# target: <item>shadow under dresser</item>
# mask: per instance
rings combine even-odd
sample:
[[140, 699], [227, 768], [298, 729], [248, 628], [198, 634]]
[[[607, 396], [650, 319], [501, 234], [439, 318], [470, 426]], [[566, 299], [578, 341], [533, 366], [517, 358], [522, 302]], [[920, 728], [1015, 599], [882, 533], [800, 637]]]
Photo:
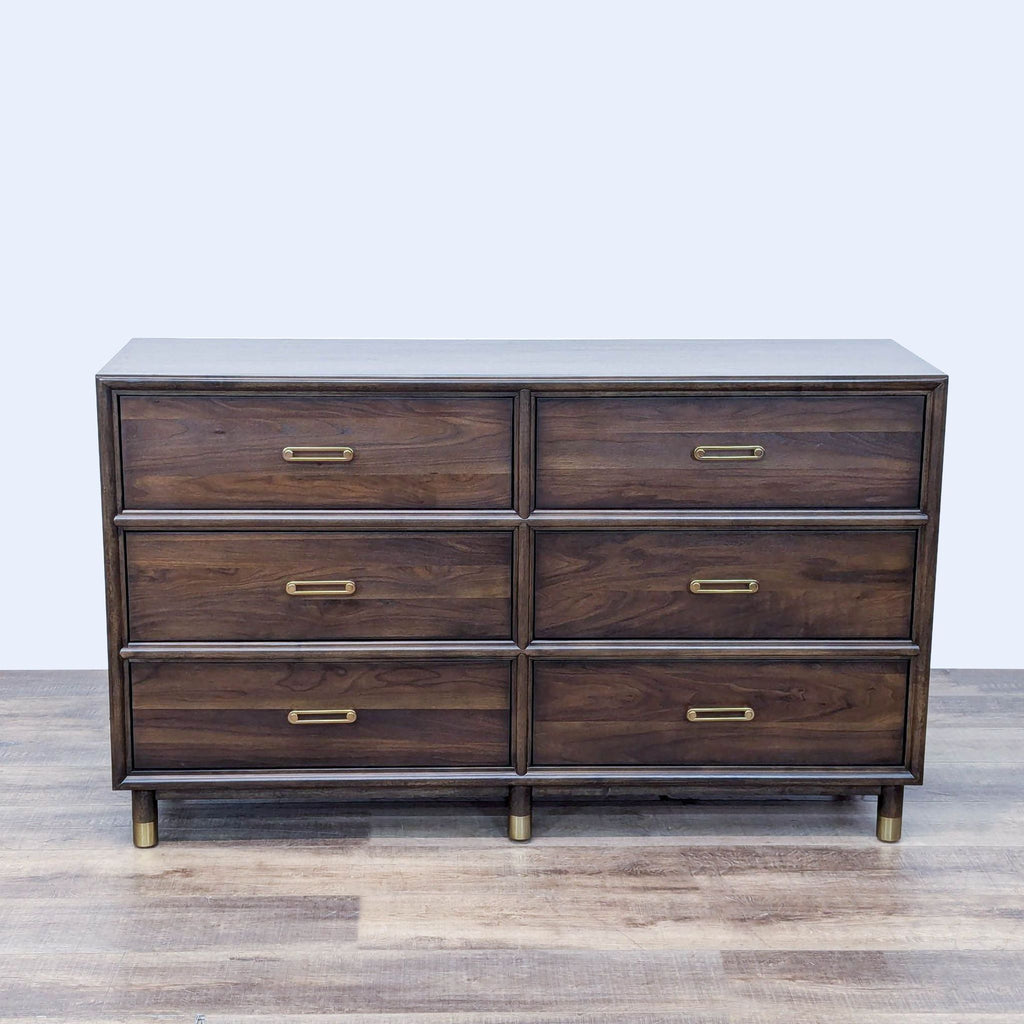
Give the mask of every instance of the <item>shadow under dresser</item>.
[[892, 341], [269, 341], [138, 339], [129, 343], [97, 376], [105, 549], [113, 786], [131, 791], [135, 845], [155, 845], [159, 793], [338, 787], [509, 787], [509, 838], [529, 839], [533, 788], [641, 785], [758, 792], [878, 794], [877, 838], [899, 840], [904, 786], [922, 783], [946, 377]]

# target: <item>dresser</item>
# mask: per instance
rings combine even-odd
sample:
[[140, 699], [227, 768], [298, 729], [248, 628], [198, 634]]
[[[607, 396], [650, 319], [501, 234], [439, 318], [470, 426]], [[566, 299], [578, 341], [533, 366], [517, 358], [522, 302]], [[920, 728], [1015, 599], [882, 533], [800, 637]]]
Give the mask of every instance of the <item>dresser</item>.
[[534, 788], [651, 787], [702, 793], [877, 795], [876, 836], [889, 843], [900, 838], [904, 786], [922, 783], [946, 376], [892, 341], [273, 341], [136, 339], [120, 351], [97, 377], [105, 553], [113, 786], [131, 792], [134, 843], [156, 844], [158, 797], [262, 790], [344, 789], [508, 788], [510, 839], [530, 839]]

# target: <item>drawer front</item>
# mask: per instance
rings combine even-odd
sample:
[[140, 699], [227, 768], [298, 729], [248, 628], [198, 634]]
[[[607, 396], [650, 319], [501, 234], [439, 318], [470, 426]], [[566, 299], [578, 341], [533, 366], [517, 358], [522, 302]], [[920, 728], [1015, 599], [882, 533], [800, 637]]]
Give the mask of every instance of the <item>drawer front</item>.
[[579, 399], [541, 398], [537, 404], [537, 505], [541, 508], [913, 508], [919, 505], [924, 405], [923, 396], [715, 397]]
[[837, 638], [896, 639], [909, 637], [916, 537], [912, 531], [577, 531], [539, 532], [536, 538], [535, 636], [539, 639], [657, 639], [690, 638], [755, 639], [814, 639]]
[[226, 664], [178, 663], [134, 663], [131, 668], [134, 757], [136, 770], [335, 767], [506, 766], [510, 763], [509, 713], [511, 670], [509, 662], [475, 660], [462, 662], [352, 662], [345, 664], [278, 663]]
[[896, 765], [902, 763], [908, 669], [906, 662], [688, 662], [602, 661], [539, 662], [534, 667], [533, 762], [538, 765], [752, 765]]
[[167, 396], [121, 396], [120, 407], [125, 507], [134, 508], [191, 509], [322, 509], [509, 508], [512, 500], [512, 399], [499, 398]]
[[508, 639], [511, 634], [511, 532], [313, 532], [278, 533], [226, 532], [126, 534], [129, 634], [134, 641], [222, 641], [432, 639]]

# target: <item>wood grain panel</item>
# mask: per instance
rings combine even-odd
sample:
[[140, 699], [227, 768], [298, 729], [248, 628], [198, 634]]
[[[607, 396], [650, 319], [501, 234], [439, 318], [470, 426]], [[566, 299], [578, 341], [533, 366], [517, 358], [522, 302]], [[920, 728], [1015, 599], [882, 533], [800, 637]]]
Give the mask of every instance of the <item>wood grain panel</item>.
[[[473, 660], [464, 662], [360, 662], [345, 664], [275, 663], [230, 664], [140, 663], [131, 666], [135, 767], [142, 770], [301, 767], [509, 766], [511, 662]], [[352, 709], [358, 715], [353, 723], [341, 725], [291, 725], [287, 719], [289, 710]]]
[[[512, 500], [512, 398], [335, 397], [150, 395], [121, 397], [121, 439], [125, 476], [125, 506], [129, 508], [199, 509], [510, 508]], [[352, 446], [356, 456], [348, 463], [285, 462], [281, 453], [286, 446]]]
[[[541, 661], [534, 666], [534, 706], [533, 763], [544, 765], [864, 765], [899, 764], [902, 758], [908, 666], [906, 662], [830, 662], [626, 661], [613, 663], [582, 661]], [[756, 715], [751, 722], [687, 722], [686, 713], [690, 707], [750, 707]]]
[[[535, 638], [540, 639], [766, 639], [893, 639], [909, 637], [916, 535], [909, 531], [662, 531], [538, 531], [536, 538]], [[753, 594], [694, 594], [687, 589], [693, 579], [756, 579], [760, 588]]]
[[[467, 533], [296, 532], [129, 533], [126, 538], [130, 639], [138, 641], [230, 641], [404, 639], [509, 639], [511, 634], [511, 531]], [[341, 599], [294, 597], [284, 591], [289, 580], [353, 580], [357, 593]]]
[[[918, 506], [925, 398], [917, 396], [804, 396], [617, 398], [541, 398], [537, 404], [537, 503], [540, 508], [910, 508]], [[763, 458], [749, 461], [697, 461], [692, 453], [700, 445], [762, 445]]]

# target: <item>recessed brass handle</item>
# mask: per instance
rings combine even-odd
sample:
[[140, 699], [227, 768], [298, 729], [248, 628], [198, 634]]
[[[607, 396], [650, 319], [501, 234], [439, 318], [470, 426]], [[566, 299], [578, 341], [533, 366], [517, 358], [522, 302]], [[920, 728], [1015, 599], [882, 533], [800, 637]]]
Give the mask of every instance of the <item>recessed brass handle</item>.
[[694, 448], [692, 454], [694, 459], [700, 461], [724, 461], [747, 460], [761, 460], [765, 454], [765, 448], [761, 445], [734, 445], [716, 446], [702, 445]]
[[686, 715], [687, 720], [691, 722], [723, 722], [727, 721], [744, 722], [751, 721], [756, 717], [753, 709], [749, 707], [692, 707], [687, 710]]
[[294, 462], [349, 462], [353, 460], [355, 453], [353, 448], [345, 446], [337, 447], [322, 446], [304, 447], [289, 446], [282, 449], [282, 456], [285, 461]]
[[690, 582], [689, 587], [690, 592], [696, 594], [753, 594], [759, 591], [759, 582], [755, 579], [695, 579]]
[[299, 710], [290, 710], [286, 718], [291, 725], [311, 725], [350, 724], [356, 722], [357, 714], [354, 709], [339, 709]]
[[349, 580], [294, 580], [286, 583], [285, 588], [287, 594], [291, 596], [308, 597], [345, 597], [353, 595], [356, 590], [356, 582]]

